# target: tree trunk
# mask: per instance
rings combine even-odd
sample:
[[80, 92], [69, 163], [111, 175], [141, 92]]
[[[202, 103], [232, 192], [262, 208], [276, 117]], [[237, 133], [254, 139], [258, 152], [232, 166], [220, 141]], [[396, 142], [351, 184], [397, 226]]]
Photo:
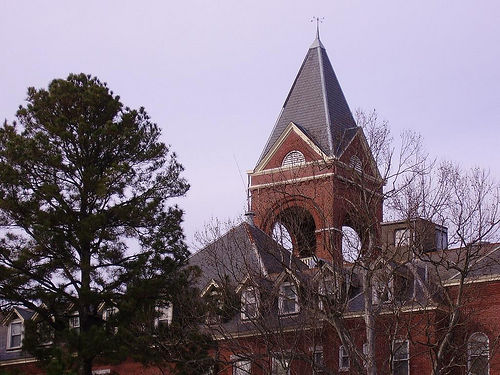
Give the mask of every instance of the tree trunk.
[[377, 370], [375, 360], [375, 319], [373, 310], [371, 272], [367, 270], [364, 274], [363, 286], [365, 309], [364, 320], [365, 324], [366, 342], [366, 375], [377, 375]]

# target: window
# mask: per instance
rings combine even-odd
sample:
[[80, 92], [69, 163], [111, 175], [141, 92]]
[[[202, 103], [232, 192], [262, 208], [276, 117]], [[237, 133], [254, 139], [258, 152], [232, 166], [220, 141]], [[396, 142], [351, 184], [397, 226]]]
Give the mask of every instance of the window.
[[409, 344], [408, 340], [393, 340], [393, 352], [392, 375], [409, 375]]
[[172, 321], [173, 317], [173, 305], [169, 303], [168, 303], [164, 306], [160, 307], [156, 307], [157, 316], [156, 317], [154, 323], [155, 328], [156, 328], [160, 325], [158, 324], [163, 324], [170, 325]]
[[305, 162], [305, 157], [300, 151], [294, 150], [287, 153], [282, 162], [282, 167], [289, 166], [295, 166], [306, 163]]
[[395, 275], [393, 282], [393, 291], [394, 299], [398, 302], [405, 302], [413, 298], [414, 292], [414, 283], [413, 278], [400, 275]]
[[322, 348], [317, 347], [313, 353], [313, 359], [312, 357], [313, 363], [313, 374], [323, 374], [324, 372], [324, 359], [323, 352]]
[[221, 314], [224, 307], [224, 302], [219, 287], [213, 286], [210, 290], [206, 295], [206, 298], [209, 305], [209, 309], [207, 313], [206, 324], [217, 324], [221, 322]]
[[247, 359], [244, 359], [240, 357], [234, 357], [236, 358], [233, 362], [232, 371], [232, 375], [247, 375], [251, 374], [251, 361]]
[[409, 246], [411, 237], [410, 234], [410, 230], [406, 228], [402, 229], [396, 229], [394, 233], [395, 241], [394, 243], [396, 247], [405, 246]]
[[285, 283], [280, 286], [279, 303], [279, 311], [280, 315], [285, 315], [297, 313], [299, 312], [298, 298], [296, 286], [292, 283]]
[[440, 250], [447, 249], [448, 245], [448, 240], [446, 228], [445, 230], [441, 230], [437, 228], [436, 229], [436, 246], [437, 250]]
[[383, 279], [376, 279], [376, 277], [373, 281], [372, 290], [372, 300], [373, 304], [379, 304], [387, 302], [392, 298], [393, 279], [392, 278], [388, 281]]
[[467, 348], [468, 356], [468, 374], [475, 375], [489, 375], [489, 340], [487, 336], [483, 333], [478, 332], [471, 335], [469, 339]]
[[289, 356], [285, 355], [280, 355], [278, 354], [272, 357], [271, 370], [271, 374], [274, 375], [290, 375], [290, 367], [291, 361]]
[[350, 361], [348, 352], [345, 348], [344, 346], [340, 346], [339, 349], [339, 370], [344, 371], [348, 370], [350, 366]]
[[69, 317], [69, 328], [72, 329], [76, 330], [78, 333], [80, 329], [80, 320], [78, 315], [74, 315]]
[[14, 321], [9, 324], [8, 344], [8, 349], [13, 349], [20, 348], [22, 343], [23, 329], [23, 323], [20, 321]]
[[319, 287], [318, 293], [319, 297], [319, 301], [318, 306], [320, 310], [323, 310], [329, 306], [328, 302], [335, 290], [335, 283], [333, 279], [325, 279], [320, 282]]
[[241, 300], [242, 309], [241, 314], [241, 319], [244, 320], [255, 318], [258, 316], [259, 306], [259, 302], [256, 288], [250, 287], [242, 291]]
[[106, 308], [103, 312], [103, 314], [102, 316], [103, 320], [108, 321], [116, 312], [117, 314], [118, 309], [115, 307], [108, 307], [110, 308]]

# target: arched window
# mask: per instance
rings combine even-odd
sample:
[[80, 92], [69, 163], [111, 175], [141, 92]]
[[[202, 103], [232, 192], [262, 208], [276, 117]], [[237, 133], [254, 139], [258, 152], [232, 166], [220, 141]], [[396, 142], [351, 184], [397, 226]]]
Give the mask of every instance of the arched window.
[[489, 375], [489, 339], [484, 333], [478, 332], [471, 335], [468, 341], [467, 349], [468, 359], [468, 374], [475, 375]]
[[300, 151], [294, 150], [287, 153], [282, 162], [282, 167], [289, 166], [295, 166], [306, 163], [305, 162], [305, 157]]

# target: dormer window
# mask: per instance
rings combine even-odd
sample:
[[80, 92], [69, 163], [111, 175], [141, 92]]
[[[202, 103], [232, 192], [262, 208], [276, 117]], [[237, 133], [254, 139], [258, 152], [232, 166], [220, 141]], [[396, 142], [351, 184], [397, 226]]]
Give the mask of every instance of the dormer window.
[[247, 320], [258, 317], [259, 305], [259, 300], [257, 290], [253, 287], [248, 287], [242, 292], [241, 299], [241, 320]]
[[328, 303], [335, 290], [335, 284], [334, 279], [330, 278], [324, 280], [322, 280], [319, 285], [318, 289], [319, 303], [318, 302], [319, 309], [323, 311], [327, 306], [328, 308], [329, 303]]
[[113, 315], [115, 315], [118, 311], [119, 310], [115, 307], [109, 307], [103, 310], [102, 317], [104, 321], [107, 321], [111, 319]]
[[206, 320], [207, 324], [216, 324], [220, 323], [221, 318], [221, 314], [224, 307], [224, 303], [221, 292], [218, 286], [214, 282], [209, 288], [205, 296], [209, 305], [209, 309], [207, 313], [207, 317]]
[[79, 315], [77, 314], [74, 315], [69, 317], [69, 328], [78, 332], [79, 332], [80, 328], [80, 322]]
[[411, 245], [410, 244], [411, 236], [410, 230], [406, 228], [402, 228], [404, 229], [399, 229], [395, 230], [394, 235], [395, 241], [394, 243], [396, 247], [407, 246]]
[[173, 306], [171, 303], [167, 303], [165, 306], [159, 307], [156, 308], [157, 314], [158, 314], [154, 324], [156, 328], [157, 327], [161, 324], [168, 325], [170, 325], [172, 321], [173, 317]]
[[22, 343], [23, 329], [23, 323], [19, 320], [15, 320], [17, 321], [13, 321], [9, 324], [8, 343], [8, 349], [16, 349], [20, 348]]
[[289, 166], [291, 167], [300, 165], [305, 163], [305, 157], [300, 151], [294, 150], [287, 153], [282, 162], [282, 167], [286, 167]]
[[298, 296], [297, 291], [295, 284], [288, 282], [289, 283], [284, 283], [280, 286], [279, 301], [278, 300], [279, 306], [279, 311], [280, 315], [287, 315], [294, 314], [299, 312]]

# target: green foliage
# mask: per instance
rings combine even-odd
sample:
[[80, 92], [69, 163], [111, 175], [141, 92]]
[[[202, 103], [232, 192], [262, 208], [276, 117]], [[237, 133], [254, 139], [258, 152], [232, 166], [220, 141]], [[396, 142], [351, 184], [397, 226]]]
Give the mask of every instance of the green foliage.
[[[174, 300], [179, 293], [189, 295], [190, 276], [187, 268], [182, 268], [188, 256], [181, 227], [182, 212], [177, 206], [167, 206], [168, 199], [184, 195], [189, 186], [180, 175], [183, 169], [169, 149], [160, 139], [160, 128], [150, 120], [144, 108], [134, 110], [123, 106], [119, 98], [95, 77], [81, 74], [52, 81], [47, 89], [28, 88], [27, 106], [20, 106], [17, 112], [18, 123], [5, 123], [0, 130], [0, 223], [6, 233], [0, 241], [0, 298], [14, 305], [22, 305], [37, 312], [37, 322], [43, 322], [52, 331], [53, 345], [40, 346], [47, 338], [36, 324], [29, 328], [24, 346], [52, 366], [55, 372], [69, 367], [88, 374], [94, 358], [116, 352], [116, 345], [120, 343], [122, 355], [128, 355], [127, 344], [118, 335], [110, 334], [110, 323], [104, 322], [101, 316], [101, 306], [114, 306], [125, 311], [114, 316], [117, 332], [126, 331], [123, 324], [140, 318], [141, 310], [134, 307], [143, 303], [151, 307], [160, 299]], [[80, 316], [80, 329], [75, 330], [68, 326], [69, 317], [76, 313]], [[73, 364], [64, 353], [75, 353]], [[142, 337], [143, 343], [148, 346], [148, 337]]]

